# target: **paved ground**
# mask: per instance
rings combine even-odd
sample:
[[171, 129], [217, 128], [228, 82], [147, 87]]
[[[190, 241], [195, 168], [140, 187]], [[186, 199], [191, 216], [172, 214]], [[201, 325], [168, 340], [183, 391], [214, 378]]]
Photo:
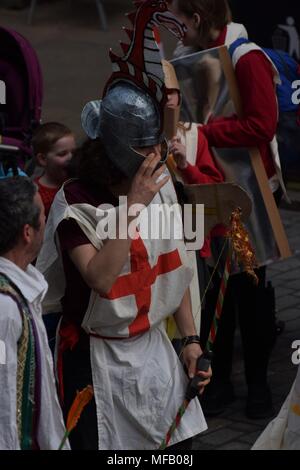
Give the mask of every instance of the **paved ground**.
[[[269, 372], [269, 378], [276, 410], [278, 412], [288, 394], [296, 375], [297, 369], [292, 363], [292, 343], [296, 340], [300, 340], [300, 215], [300, 211], [292, 211], [284, 209], [281, 212], [292, 249], [299, 252], [290, 259], [274, 264], [268, 268], [268, 279], [271, 280], [276, 289], [277, 318], [286, 322], [285, 330], [278, 340], [273, 352]], [[239, 336], [236, 336], [236, 353], [233, 370], [233, 379], [237, 400], [230, 406], [226, 412], [217, 418], [207, 419], [209, 430], [194, 441], [194, 449], [201, 450], [249, 450], [270, 420], [253, 421], [246, 418], [244, 411], [247, 393], [244, 377], [241, 344]], [[300, 202], [300, 192], [291, 192], [290, 195], [295, 202], [292, 207], [297, 207]]]
[[[0, 24], [16, 29], [28, 38], [37, 50], [42, 66], [45, 85], [45, 94], [43, 112], [44, 121], [57, 120], [67, 124], [81, 137], [79, 116], [83, 106], [87, 101], [101, 96], [103, 86], [111, 71], [107, 53], [110, 46], [117, 50], [118, 39], [124, 38], [121, 28], [126, 22], [122, 14], [130, 10], [131, 0], [110, 0], [106, 2], [109, 22], [109, 32], [103, 32], [99, 30], [96, 8], [91, 0], [73, 0], [71, 9], [68, 2], [62, 0], [38, 1], [34, 26], [26, 26], [27, 10], [11, 11], [0, 8]], [[286, 329], [279, 338], [273, 354], [270, 369], [270, 381], [277, 410], [278, 412], [290, 389], [296, 374], [296, 369], [291, 360], [292, 352], [291, 346], [294, 340], [300, 340], [300, 253], [291, 259], [275, 264], [269, 268], [269, 276], [276, 288], [278, 318], [286, 321]], [[248, 421], [244, 415], [244, 410], [246, 395], [239, 337], [237, 335], [236, 356], [234, 367], [234, 383], [238, 399], [220, 418], [208, 420], [209, 431], [195, 441], [195, 449], [217, 449], [246, 450], [250, 448], [266, 425], [267, 421]], [[293, 192], [293, 198], [297, 201], [293, 206], [294, 211], [283, 209], [282, 214], [292, 247], [300, 252], [300, 192]], [[166, 56], [170, 56], [175, 41], [164, 35]]]

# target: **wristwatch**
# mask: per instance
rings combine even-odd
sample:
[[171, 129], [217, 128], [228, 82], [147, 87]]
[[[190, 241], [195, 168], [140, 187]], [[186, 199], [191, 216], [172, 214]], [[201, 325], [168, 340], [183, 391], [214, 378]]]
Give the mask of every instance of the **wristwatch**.
[[200, 337], [198, 335], [194, 335], [192, 336], [187, 336], [183, 338], [182, 339], [182, 346], [185, 347], [191, 344], [199, 344], [200, 346]]

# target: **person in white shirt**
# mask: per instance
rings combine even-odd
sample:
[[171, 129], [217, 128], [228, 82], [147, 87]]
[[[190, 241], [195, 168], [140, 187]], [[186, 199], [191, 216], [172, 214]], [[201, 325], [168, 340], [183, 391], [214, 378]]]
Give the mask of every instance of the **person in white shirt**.
[[[35, 185], [26, 177], [6, 178], [0, 181], [0, 450], [57, 450], [65, 433], [64, 421], [57, 396], [54, 376], [52, 359], [42, 318], [41, 303], [46, 293], [48, 286], [43, 276], [30, 264], [37, 256], [42, 245], [45, 225], [44, 207]], [[67, 441], [63, 449], [70, 449]]]

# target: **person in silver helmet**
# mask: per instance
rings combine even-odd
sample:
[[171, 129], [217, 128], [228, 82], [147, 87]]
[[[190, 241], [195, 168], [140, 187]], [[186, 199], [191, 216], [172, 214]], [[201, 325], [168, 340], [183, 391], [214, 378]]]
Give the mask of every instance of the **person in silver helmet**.
[[[70, 436], [71, 449], [131, 450], [138, 449], [158, 449], [184, 399], [189, 376], [200, 375], [203, 380], [199, 386], [199, 394], [210, 381], [211, 372], [196, 371], [196, 363], [202, 353], [192, 315], [189, 291], [192, 274], [183, 240], [172, 237], [165, 239], [145, 235], [145, 219], [129, 215], [119, 197], [126, 196], [128, 208], [142, 204], [147, 223], [151, 209], [156, 205], [176, 202], [176, 194], [162, 155], [163, 137], [160, 130], [159, 113], [153, 100], [135, 86], [122, 82], [109, 90], [102, 102], [95, 102], [84, 109], [82, 118], [83, 126], [90, 138], [74, 156], [77, 167], [77, 179], [67, 183], [56, 195], [48, 221], [46, 232], [46, 242], [37, 262], [37, 267], [52, 279], [52, 294], [46, 300], [50, 305], [61, 299], [63, 310], [63, 317], [58, 336], [58, 373], [60, 394], [66, 416], [77, 391], [92, 383], [95, 397], [86, 407], [77, 426]], [[191, 449], [191, 438], [207, 428], [199, 400], [192, 400], [169, 445], [183, 449]], [[188, 372], [187, 377], [167, 335], [164, 321], [172, 314], [185, 341], [182, 358]], [[122, 237], [119, 232], [101, 230], [101, 216], [110, 214], [106, 221], [115, 220], [119, 229], [125, 212], [125, 229], [133, 229], [133, 236]], [[170, 221], [162, 210], [162, 223], [168, 228]], [[63, 271], [56, 270], [58, 257], [62, 260]], [[176, 217], [176, 224], [181, 227], [181, 217]], [[105, 211], [98, 207], [105, 203]]]
[[161, 120], [158, 106], [151, 97], [138, 87], [131, 83], [123, 81], [118, 83], [112, 87], [102, 101], [93, 101], [88, 103], [85, 107], [82, 114], [82, 125], [88, 136], [93, 139], [100, 136], [107, 154], [116, 167], [128, 177], [133, 177], [145, 158], [138, 149], [152, 146], [161, 145], [161, 163], [165, 162], [168, 156], [168, 147], [166, 139], [161, 130]]

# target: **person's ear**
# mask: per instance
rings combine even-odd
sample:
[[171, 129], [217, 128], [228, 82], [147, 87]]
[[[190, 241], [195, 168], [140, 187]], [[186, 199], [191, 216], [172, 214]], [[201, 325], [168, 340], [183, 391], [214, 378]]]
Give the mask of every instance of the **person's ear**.
[[42, 153], [38, 153], [36, 156], [36, 160], [38, 165], [42, 167], [45, 167], [46, 165], [46, 155]]
[[200, 25], [201, 21], [201, 18], [199, 14], [198, 13], [194, 13], [193, 16], [193, 20], [195, 28], [198, 29]]
[[28, 245], [31, 241], [32, 237], [32, 232], [33, 228], [28, 224], [25, 224], [23, 228], [23, 234], [22, 232], [23, 237], [23, 241]]

